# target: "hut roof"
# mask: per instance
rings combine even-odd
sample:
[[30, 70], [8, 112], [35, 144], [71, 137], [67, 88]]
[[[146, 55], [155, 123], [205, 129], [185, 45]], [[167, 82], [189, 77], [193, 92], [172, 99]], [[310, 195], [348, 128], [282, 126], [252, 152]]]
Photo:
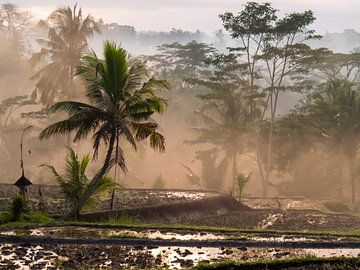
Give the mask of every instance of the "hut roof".
[[13, 184], [18, 187], [22, 187], [30, 185], [32, 185], [32, 182], [23, 175], [15, 182], [17, 183]]

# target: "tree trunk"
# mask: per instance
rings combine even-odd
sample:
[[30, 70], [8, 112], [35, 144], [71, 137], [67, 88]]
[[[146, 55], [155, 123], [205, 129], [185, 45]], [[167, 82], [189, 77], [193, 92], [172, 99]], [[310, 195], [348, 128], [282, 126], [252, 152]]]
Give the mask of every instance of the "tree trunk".
[[[68, 96], [69, 100], [72, 100], [73, 98], [73, 80], [74, 68], [71, 66], [68, 71], [68, 80], [67, 84], [68, 88]], [[67, 147], [71, 148], [72, 141], [71, 136], [72, 138], [72, 133], [70, 130], [67, 135], [67, 139], [66, 141]]]
[[263, 190], [262, 194], [263, 198], [266, 198], [268, 195], [268, 184], [271, 168], [272, 159], [271, 161], [272, 152], [272, 148], [273, 132], [273, 120], [271, 120], [269, 134], [268, 145], [266, 161], [265, 168], [265, 176], [266, 177], [262, 178], [262, 184]]
[[233, 160], [232, 169], [232, 189], [235, 196], [236, 189], [236, 185], [237, 169], [237, 157], [236, 152], [232, 154], [232, 162]]
[[354, 163], [354, 158], [350, 157], [349, 158], [349, 172], [350, 176], [351, 192], [351, 199], [352, 205], [355, 205], [356, 201], [355, 181]]
[[115, 188], [113, 188], [111, 196], [110, 205], [110, 211], [114, 210], [113, 209], [114, 200], [115, 192]]
[[[118, 158], [118, 151], [117, 151], [119, 147], [119, 138], [117, 130], [116, 132], [116, 154], [115, 159], [117, 162]], [[115, 191], [115, 185], [112, 191], [110, 203], [110, 210], [113, 210], [114, 199]], [[113, 179], [115, 184], [116, 184], [117, 168], [117, 164], [115, 164], [114, 171], [114, 179]]]
[[99, 184], [102, 178], [105, 174], [109, 168], [115, 141], [115, 133], [111, 134], [111, 135], [107, 153], [103, 166], [101, 168], [96, 174], [93, 178], [89, 186], [74, 208], [69, 214], [65, 216], [65, 219], [72, 219], [75, 215], [76, 213], [80, 213], [81, 210], [88, 200], [92, 195]]

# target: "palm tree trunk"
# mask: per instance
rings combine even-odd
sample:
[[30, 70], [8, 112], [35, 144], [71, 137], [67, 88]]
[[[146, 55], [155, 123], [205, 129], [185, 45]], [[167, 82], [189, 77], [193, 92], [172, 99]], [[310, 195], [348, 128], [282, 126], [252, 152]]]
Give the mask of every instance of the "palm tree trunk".
[[99, 183], [109, 168], [111, 160], [113, 150], [116, 136], [114, 131], [111, 135], [108, 148], [107, 154], [103, 165], [93, 178], [89, 186], [85, 192], [76, 205], [74, 209], [73, 208], [69, 214], [65, 216], [65, 219], [72, 219], [75, 215], [76, 213], [80, 213], [81, 210], [91, 196], [94, 192]]
[[[68, 71], [68, 83], [67, 81], [68, 89], [68, 96], [69, 100], [73, 100], [73, 78], [74, 68], [72, 67], [70, 67]], [[67, 143], [66, 141], [67, 147], [71, 147], [72, 142], [71, 138], [72, 136], [72, 132], [70, 131], [67, 135]]]
[[115, 193], [115, 189], [114, 187], [111, 194], [110, 207], [110, 211], [114, 210], [113, 209], [114, 199]]
[[[110, 203], [110, 211], [114, 210], [113, 209], [114, 200], [115, 192], [115, 185], [112, 191]], [[116, 184], [117, 168], [117, 164], [115, 164], [114, 173], [114, 179], [113, 179]], [[117, 136], [116, 137], [116, 150], [119, 148], [119, 139], [117, 131], [116, 132]], [[116, 153], [115, 159], [117, 162], [118, 158], [118, 151], [116, 151]]]

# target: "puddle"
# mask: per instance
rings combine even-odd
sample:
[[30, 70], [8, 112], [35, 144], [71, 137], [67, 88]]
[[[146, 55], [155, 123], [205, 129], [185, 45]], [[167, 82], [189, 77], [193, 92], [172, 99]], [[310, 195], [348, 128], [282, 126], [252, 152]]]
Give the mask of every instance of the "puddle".
[[157, 269], [161, 267], [172, 269], [190, 268], [202, 262], [211, 263], [226, 260], [236, 260], [251, 261], [275, 258], [287, 258], [291, 256], [305, 256], [305, 253], [299, 250], [275, 249], [259, 249], [237, 248], [208, 248], [176, 247], [133, 247], [91, 246], [44, 245], [47, 247], [45, 248], [41, 246], [13, 245], [0, 245], [0, 267], [27, 269], [52, 269], [60, 267], [70, 268], [95, 269], [113, 269], [124, 268]]
[[192, 240], [222, 240], [226, 238], [224, 235], [217, 235], [209, 233], [179, 234], [180, 233], [169, 232], [151, 231], [153, 230], [147, 231], [143, 231], [139, 232], [137, 231], [123, 230], [119, 231], [113, 231], [109, 233], [109, 236], [116, 237], [116, 235], [128, 235], [131, 237], [135, 237], [151, 239], [175, 240], [181, 240], [185, 241]]
[[[6, 266], [17, 267], [23, 269], [53, 269], [60, 263], [64, 262], [68, 268], [101, 269], [128, 268], [137, 267], [141, 269], [148, 269], [161, 267], [173, 269], [191, 268], [201, 262], [209, 263], [227, 260], [242, 261], [250, 261], [310, 256], [323, 257], [358, 257], [360, 253], [360, 248], [351, 249], [347, 248], [341, 249], [298, 249], [276, 248], [248, 248], [244, 247], [234, 248], [216, 247], [212, 248], [188, 247], [145, 247], [80, 245], [53, 245], [49, 243], [44, 245], [0, 245], [0, 268]], [[170, 240], [174, 239], [183, 241], [194, 240], [216, 240], [233, 239], [266, 242], [270, 241], [282, 242], [348, 241], [359, 241], [359, 238], [328, 236], [319, 236], [286, 235], [251, 233], [218, 233], [196, 232], [174, 230], [170, 231], [164, 231], [152, 229], [142, 231], [121, 229], [120, 230], [79, 227], [48, 227], [27, 230], [23, 229], [3, 231], [1, 235], [19, 235], [46, 236], [72, 238], [96, 238], [129, 237]]]
[[283, 242], [297, 242], [314, 241], [318, 241], [318, 238], [302, 237], [297, 237], [279, 236], [270, 236], [266, 237], [254, 236], [250, 236], [246, 238], [249, 240], [258, 241], [268, 242], [266, 241]]
[[13, 269], [52, 269], [62, 267], [92, 269], [106, 269], [129, 268], [152, 269], [162, 267], [172, 269], [192, 268], [201, 262], [208, 263], [218, 262], [226, 260], [241, 261], [252, 261], [274, 259], [283, 259], [293, 257], [305, 257], [310, 255], [318, 257], [357, 257], [360, 253], [360, 248], [354, 249], [306, 249], [264, 248], [248, 248], [244, 247], [234, 248], [226, 248], [176, 247], [122, 247], [87, 245], [78, 246], [74, 245], [20, 245], [4, 244], [0, 246], [0, 268]]
[[360, 248], [356, 249], [305, 249], [305, 252], [307, 252], [311, 255], [318, 257], [328, 258], [331, 257], [358, 257], [360, 254]]
[[283, 222], [283, 215], [281, 214], [269, 214], [267, 218], [263, 220], [258, 224], [257, 228], [264, 229], [265, 229], [273, 225], [274, 223], [279, 222]]
[[14, 269], [11, 266], [15, 269], [29, 270], [34, 268], [39, 269], [54, 269], [56, 262], [69, 260], [68, 258], [59, 256], [51, 250], [47, 250], [39, 245], [35, 246], [29, 246], [25, 247], [20, 245], [18, 246], [7, 244], [3, 245], [0, 245], [0, 256], [1, 260], [0, 263], [0, 267], [6, 267], [6, 269]]
[[0, 234], [5, 235], [13, 236], [17, 235], [26, 236], [50, 236], [54, 237], [77, 238], [91, 237], [92, 238], [110, 238], [118, 236], [123, 237], [127, 236], [130, 238], [163, 239], [164, 240], [185, 240], [183, 241], [192, 240], [221, 240], [226, 239], [226, 235], [215, 234], [211, 233], [204, 233], [200, 232], [196, 233], [188, 233], [166, 232], [162, 232], [158, 230], [146, 230], [142, 231], [119, 229], [120, 230], [108, 229], [89, 228], [81, 227], [54, 227], [50, 228], [43, 228], [27, 230], [20, 229], [18, 230], [6, 231], [0, 232]]

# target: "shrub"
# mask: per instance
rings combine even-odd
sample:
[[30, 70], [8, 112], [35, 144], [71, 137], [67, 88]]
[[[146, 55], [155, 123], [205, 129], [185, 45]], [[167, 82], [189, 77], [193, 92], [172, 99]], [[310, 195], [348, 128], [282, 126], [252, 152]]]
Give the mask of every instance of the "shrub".
[[248, 182], [249, 182], [250, 178], [250, 174], [246, 176], [244, 174], [240, 173], [239, 173], [236, 178], [236, 182], [238, 191], [238, 197], [240, 201], [243, 198], [245, 189]]
[[[73, 149], [68, 148], [68, 152], [65, 164], [65, 173], [62, 175], [56, 170], [54, 166], [45, 164], [41, 165], [46, 167], [53, 176], [58, 183], [60, 187], [61, 191], [67, 201], [73, 209], [77, 205], [79, 201], [86, 192], [92, 183], [90, 178], [86, 175], [86, 170], [91, 159], [89, 155], [85, 155], [85, 156], [81, 158], [75, 153]], [[98, 196], [104, 192], [111, 190], [115, 185], [112, 179], [104, 175], [100, 180], [91, 195], [87, 200], [85, 206], [90, 206], [98, 201]], [[75, 216], [79, 216], [80, 212], [77, 212]]]
[[18, 221], [20, 218], [21, 214], [25, 213], [25, 201], [23, 197], [19, 195], [20, 196], [17, 196], [13, 199], [11, 209], [11, 220], [14, 221]]
[[54, 220], [50, 217], [40, 212], [38, 212], [32, 211], [28, 213], [24, 213], [22, 217], [20, 218], [27, 222], [34, 223], [48, 223]]
[[0, 213], [0, 225], [6, 224], [7, 223], [11, 221], [12, 219], [12, 215], [11, 213], [7, 211], [8, 212], [4, 212]]
[[161, 174], [155, 179], [155, 180], [153, 184], [153, 188], [156, 189], [163, 189], [165, 186], [165, 181]]
[[114, 218], [109, 219], [108, 222], [109, 223], [113, 224], [130, 225], [136, 225], [141, 223], [139, 218], [135, 216], [130, 216], [126, 214], [122, 214]]

